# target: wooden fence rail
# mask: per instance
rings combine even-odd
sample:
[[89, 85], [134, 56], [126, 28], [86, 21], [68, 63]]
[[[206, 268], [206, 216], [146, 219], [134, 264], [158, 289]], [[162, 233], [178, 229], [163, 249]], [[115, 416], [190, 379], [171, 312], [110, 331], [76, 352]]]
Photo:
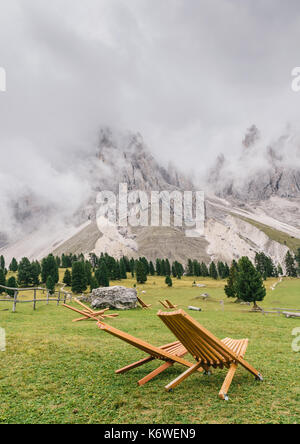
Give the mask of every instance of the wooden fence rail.
[[[57, 306], [61, 302], [66, 303], [67, 299], [72, 300], [72, 294], [64, 291], [62, 289], [54, 291], [51, 295], [47, 289], [42, 287], [30, 288], [17, 288], [7, 287], [0, 284], [0, 288], [14, 292], [13, 301], [13, 307], [12, 311], [16, 313], [17, 304], [22, 303], [33, 303], [33, 310], [36, 310], [36, 306], [37, 302], [45, 302], [49, 305], [49, 302], [57, 302]], [[33, 291], [34, 295], [32, 300], [21, 300], [18, 297], [20, 292], [25, 292], [27, 291]], [[37, 299], [37, 291], [42, 291], [43, 293], [47, 292], [46, 299]], [[0, 302], [11, 302], [13, 299], [0, 299]], [[52, 297], [57, 294], [57, 297]]]

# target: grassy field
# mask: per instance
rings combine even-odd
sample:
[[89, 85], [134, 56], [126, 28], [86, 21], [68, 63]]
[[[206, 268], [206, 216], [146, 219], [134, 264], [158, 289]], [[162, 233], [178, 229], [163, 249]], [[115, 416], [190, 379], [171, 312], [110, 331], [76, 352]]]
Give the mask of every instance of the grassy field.
[[[224, 282], [207, 279], [196, 281], [207, 285], [204, 289], [192, 287], [193, 278], [184, 278], [180, 281], [174, 280], [174, 288], [166, 288], [162, 278], [154, 277], [138, 289], [146, 291], [142, 298], [153, 306], [151, 310], [136, 310], [121, 312], [119, 318], [110, 321], [114, 326], [156, 345], [172, 342], [174, 338], [171, 333], [155, 315], [161, 307], [157, 300], [168, 298], [185, 309], [190, 305], [201, 306], [202, 312], [190, 312], [194, 318], [221, 338], [227, 336], [250, 339], [246, 359], [264, 375], [264, 382], [260, 383], [240, 367], [237, 372], [230, 390], [230, 402], [218, 400], [218, 394], [225, 376], [225, 371], [215, 370], [210, 377], [199, 374], [190, 377], [171, 393], [165, 392], [164, 386], [183, 371], [182, 367], [175, 365], [143, 387], [137, 387], [137, 381], [158, 365], [154, 362], [123, 375], [114, 375], [115, 370], [145, 356], [136, 349], [99, 330], [94, 322], [72, 323], [73, 313], [55, 304], [38, 303], [36, 312], [32, 311], [32, 304], [19, 304], [15, 315], [11, 311], [12, 303], [0, 303], [0, 327], [5, 328], [7, 337], [7, 350], [0, 353], [0, 423], [168, 423], [300, 423], [300, 354], [292, 351], [292, 330], [300, 325], [299, 319], [287, 319], [282, 316], [249, 313], [249, 307], [235, 304], [226, 298], [223, 290]], [[300, 280], [285, 279], [272, 292], [270, 288], [276, 280], [267, 280], [268, 295], [261, 305], [265, 308], [279, 307], [300, 309]], [[212, 297], [206, 302], [196, 298], [205, 291]], [[120, 285], [133, 286], [133, 281], [129, 279]], [[220, 300], [225, 302], [223, 310]]]

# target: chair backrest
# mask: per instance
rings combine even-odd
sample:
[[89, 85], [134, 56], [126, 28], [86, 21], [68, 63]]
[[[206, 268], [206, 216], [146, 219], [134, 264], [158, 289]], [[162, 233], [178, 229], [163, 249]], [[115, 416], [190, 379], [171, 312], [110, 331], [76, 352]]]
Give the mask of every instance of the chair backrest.
[[166, 300], [166, 302], [169, 307], [170, 308], [174, 309], [174, 308], [178, 307], [173, 305], [175, 304], [173, 304], [168, 300]]
[[180, 341], [186, 348], [191, 355], [198, 361], [208, 365], [214, 365], [219, 366], [233, 361], [234, 360], [238, 359], [237, 355], [225, 345], [216, 337], [182, 310], [179, 310], [171, 313], [158, 312], [158, 316]]

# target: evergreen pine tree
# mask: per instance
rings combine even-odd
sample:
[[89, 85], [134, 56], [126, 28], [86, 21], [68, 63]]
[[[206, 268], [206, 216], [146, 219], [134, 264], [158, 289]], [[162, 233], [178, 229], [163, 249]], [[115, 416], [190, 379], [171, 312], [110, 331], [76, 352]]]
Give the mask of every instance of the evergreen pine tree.
[[184, 270], [182, 264], [177, 261], [175, 261], [175, 266], [177, 279], [181, 280], [182, 275], [183, 277]]
[[4, 270], [5, 270], [5, 260], [3, 255], [1, 255], [0, 260], [0, 268]]
[[142, 284], [144, 284], [147, 280], [147, 278], [144, 266], [142, 262], [140, 261], [138, 261], [136, 265], [136, 277], [137, 283]]
[[54, 294], [55, 288], [55, 283], [51, 275], [49, 275], [46, 282], [46, 287], [50, 295]]
[[155, 275], [155, 271], [153, 262], [151, 260], [149, 266], [150, 275], [153, 276]]
[[43, 259], [42, 262], [42, 271], [41, 269], [42, 281], [44, 283], [46, 283], [48, 276], [51, 276], [55, 284], [58, 283], [59, 279], [59, 275], [57, 262], [52, 254], [49, 254], [48, 257]]
[[168, 259], [166, 259], [165, 264], [166, 275], [170, 277], [171, 273], [171, 268], [170, 263]]
[[[6, 286], [6, 282], [4, 270], [1, 267], [0, 269], [0, 285]], [[5, 291], [6, 290], [1, 287], [0, 288], [0, 294], [4, 293]]]
[[[17, 282], [15, 277], [13, 276], [11, 276], [7, 281], [6, 286], [12, 288], [17, 288]], [[7, 290], [7, 294], [11, 297], [15, 296], [14, 295], [14, 290]], [[0, 287], [0, 291], [1, 293], [1, 289]]]
[[91, 280], [92, 276], [92, 266], [90, 262], [89, 261], [85, 261], [85, 265], [84, 266], [85, 270], [86, 280], [87, 285], [90, 285]]
[[297, 272], [296, 268], [295, 259], [290, 252], [289, 250], [286, 255], [285, 261], [286, 269], [287, 276], [292, 277], [297, 277]]
[[20, 262], [18, 268], [18, 285], [21, 287], [29, 287], [32, 283], [32, 273], [31, 264], [28, 258], [24, 257]]
[[177, 273], [175, 261], [172, 265], [172, 274], [175, 279], [177, 277]]
[[164, 258], [161, 262], [161, 276], [166, 276], [166, 267]]
[[157, 276], [161, 276], [161, 261], [160, 259], [156, 259], [156, 272]]
[[40, 282], [40, 273], [41, 269], [39, 263], [35, 261], [36, 262], [32, 262], [30, 267], [31, 273], [31, 284], [34, 286], [38, 286]]
[[192, 260], [190, 259], [188, 259], [187, 270], [187, 276], [195, 276], [194, 269], [194, 265]]
[[203, 261], [201, 264], [201, 276], [206, 277], [210, 276], [209, 275], [209, 271], [207, 266]]
[[10, 271], [15, 272], [17, 272], [18, 268], [18, 264], [15, 258], [13, 258], [9, 267]]
[[90, 291], [92, 292], [93, 290], [98, 288], [98, 284], [97, 280], [95, 276], [92, 276], [90, 283]]
[[213, 279], [217, 280], [218, 278], [218, 274], [216, 266], [214, 262], [213, 261], [210, 265], [209, 270], [209, 276]]
[[126, 266], [125, 260], [122, 258], [120, 261], [120, 275], [121, 279], [127, 279]]
[[171, 277], [169, 276], [167, 276], [165, 280], [165, 283], [169, 286], [167, 287], [172, 287], [173, 283]]
[[235, 289], [236, 289], [238, 299], [240, 299], [246, 302], [252, 302], [257, 309], [257, 302], [261, 301], [265, 298], [266, 294], [266, 289], [263, 283], [262, 277], [260, 273], [254, 266], [248, 257], [242, 257], [238, 263], [238, 271], [236, 277]]
[[84, 292], [87, 288], [86, 274], [85, 265], [82, 261], [77, 261], [72, 264], [72, 292], [76, 294], [78, 294]]
[[237, 276], [238, 269], [236, 261], [233, 261], [232, 265], [230, 269], [228, 278], [227, 283], [224, 288], [225, 294], [230, 298], [237, 298], [237, 292], [235, 287], [236, 281], [236, 274]]
[[130, 261], [130, 270], [132, 277], [134, 277], [135, 269], [135, 260], [132, 258]]
[[98, 286], [101, 287], [109, 287], [109, 276], [108, 271], [105, 260], [101, 259], [98, 267], [95, 272], [95, 277], [98, 283]]
[[297, 263], [297, 274], [300, 275], [300, 248], [298, 248], [295, 256], [295, 259]]
[[65, 286], [71, 287], [72, 285], [72, 275], [69, 269], [66, 269], [63, 280], [63, 283], [67, 285]]

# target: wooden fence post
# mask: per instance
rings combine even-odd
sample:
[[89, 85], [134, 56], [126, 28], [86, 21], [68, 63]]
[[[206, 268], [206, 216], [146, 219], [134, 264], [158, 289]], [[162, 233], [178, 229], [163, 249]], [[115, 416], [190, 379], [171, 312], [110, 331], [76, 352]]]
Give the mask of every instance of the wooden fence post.
[[34, 290], [34, 299], [33, 306], [33, 310], [36, 310], [36, 290]]
[[16, 307], [17, 301], [18, 292], [17, 289], [14, 293], [14, 297], [13, 308], [13, 313], [17, 312], [16, 311]]

